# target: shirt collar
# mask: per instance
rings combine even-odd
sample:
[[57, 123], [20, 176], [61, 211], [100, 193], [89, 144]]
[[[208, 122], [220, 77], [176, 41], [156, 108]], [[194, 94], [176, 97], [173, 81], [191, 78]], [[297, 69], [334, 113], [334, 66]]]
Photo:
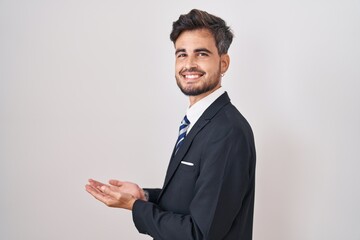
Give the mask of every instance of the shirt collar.
[[225, 91], [222, 86], [212, 93], [205, 97], [200, 100], [190, 107], [187, 108], [186, 115], [189, 121], [190, 121], [190, 125], [187, 131], [188, 133], [194, 125], [204, 112], [216, 99], [222, 95]]

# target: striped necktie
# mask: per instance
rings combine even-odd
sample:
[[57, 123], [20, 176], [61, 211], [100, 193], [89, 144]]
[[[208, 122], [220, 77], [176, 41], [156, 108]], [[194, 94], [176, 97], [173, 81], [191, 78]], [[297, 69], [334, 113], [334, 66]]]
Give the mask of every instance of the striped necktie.
[[187, 130], [189, 128], [190, 122], [187, 118], [186, 114], [184, 118], [185, 119], [183, 119], [179, 128], [179, 135], [176, 143], [176, 147], [175, 154], [176, 154], [180, 147], [183, 143], [184, 140], [186, 136]]

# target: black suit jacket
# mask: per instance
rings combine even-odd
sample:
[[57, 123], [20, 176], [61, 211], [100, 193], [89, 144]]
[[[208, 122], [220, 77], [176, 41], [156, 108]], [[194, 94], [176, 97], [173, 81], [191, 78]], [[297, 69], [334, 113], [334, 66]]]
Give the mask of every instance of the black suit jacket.
[[255, 150], [253, 134], [250, 126], [246, 120], [230, 102], [229, 96], [225, 92], [203, 113], [186, 137], [183, 144], [174, 156], [173, 152], [162, 189], [146, 189], [149, 193], [150, 198], [148, 202], [137, 200], [133, 207], [133, 220], [139, 232], [148, 234], [157, 240], [180, 240], [195, 239], [218, 240], [222, 239], [231, 240], [252, 240], [253, 211], [254, 205], [255, 175]]

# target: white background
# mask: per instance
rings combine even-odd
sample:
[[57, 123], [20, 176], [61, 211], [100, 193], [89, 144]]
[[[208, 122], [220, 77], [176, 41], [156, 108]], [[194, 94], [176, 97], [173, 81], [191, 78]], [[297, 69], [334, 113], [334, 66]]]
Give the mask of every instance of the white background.
[[223, 83], [233, 102], [249, 121], [254, 131], [258, 156], [254, 230], [254, 240], [360, 240], [360, 162], [360, 2], [355, 0], [309, 0], [287, 1], [283, 0], [195, 1], [161, 1], [69, 0], [61, 1], [31, 0], [0, 0], [0, 240], [41, 240], [150, 239], [137, 233], [129, 211], [108, 208], [95, 200], [85, 192], [84, 187], [89, 177], [105, 181], [111, 178], [133, 181], [144, 187], [158, 187], [162, 185], [172, 148], [176, 140], [178, 125], [184, 114], [189, 100], [176, 87], [174, 76], [174, 50], [169, 38], [172, 23], [179, 15], [198, 8], [222, 17], [232, 28], [236, 36], [230, 49], [231, 64]]

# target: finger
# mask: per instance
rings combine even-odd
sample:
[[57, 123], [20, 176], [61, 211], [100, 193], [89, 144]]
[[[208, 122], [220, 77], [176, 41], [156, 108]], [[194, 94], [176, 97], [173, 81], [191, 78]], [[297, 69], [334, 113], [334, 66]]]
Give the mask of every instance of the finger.
[[104, 185], [105, 186], [101, 186], [100, 189], [102, 192], [103, 193], [111, 197], [116, 199], [120, 199], [122, 194], [120, 192], [114, 191], [109, 187]]
[[99, 187], [93, 186], [89, 184], [85, 186], [85, 188], [89, 193], [89, 191], [94, 192], [98, 194], [103, 194], [102, 191], [100, 191]]
[[114, 200], [110, 196], [106, 195], [98, 190], [89, 185], [86, 186], [86, 191], [90, 193], [93, 197], [105, 204], [105, 205], [110, 206], [113, 204]]
[[103, 185], [101, 183], [92, 179], [89, 179], [88, 181], [90, 185], [94, 186]]
[[110, 181], [109, 179], [109, 184], [111, 184], [111, 185], [119, 187], [123, 185], [123, 182], [118, 180], [115, 180], [111, 179]]
[[103, 197], [106, 195], [100, 191], [92, 186], [90, 185], [86, 185], [85, 188], [88, 193], [90, 193], [90, 194], [98, 199], [98, 197], [102, 196]]
[[88, 181], [90, 182], [88, 183], [94, 186], [100, 186], [104, 185], [104, 184], [100, 182], [93, 179], [89, 179]]
[[89, 184], [96, 188], [100, 188], [102, 186], [109, 186], [109, 185], [102, 183], [98, 181], [92, 180], [94, 179], [89, 179]]

